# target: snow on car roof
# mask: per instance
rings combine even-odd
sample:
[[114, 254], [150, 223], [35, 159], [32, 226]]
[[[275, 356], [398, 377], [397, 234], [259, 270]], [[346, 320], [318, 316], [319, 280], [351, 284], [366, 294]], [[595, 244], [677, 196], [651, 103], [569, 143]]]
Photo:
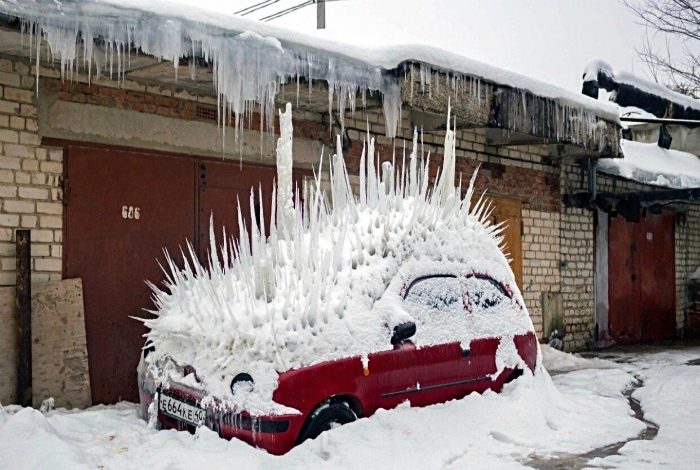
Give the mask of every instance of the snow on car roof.
[[[202, 267], [190, 247], [190, 260], [180, 270], [171, 259], [165, 289], [154, 288], [157, 307], [154, 318], [143, 320], [150, 330], [146, 337], [156, 348], [147, 358], [158, 381], [183, 380], [157, 365], [167, 358], [195, 368], [205, 394], [255, 413], [282, 413], [290, 410], [272, 406], [272, 394], [276, 387], [278, 373], [321, 362], [356, 356], [366, 368], [370, 353], [391, 349], [390, 335], [394, 325], [415, 320], [403, 307], [402, 290], [415, 276], [439, 273], [483, 273], [509, 287], [514, 293], [487, 314], [476, 312], [455, 316], [448, 332], [419, 329], [413, 341], [420, 347], [456, 340], [469, 347], [470, 340], [485, 337], [503, 338], [497, 356], [498, 370], [521, 363], [512, 337], [534, 331], [505, 254], [501, 251], [501, 227], [489, 224], [489, 205], [483, 197], [473, 204], [475, 172], [465, 193], [455, 185], [454, 132], [447, 127], [444, 164], [434, 183], [430, 183], [428, 172], [430, 155], [421, 155], [416, 134], [412, 151], [397, 169], [388, 162], [379, 165], [372, 138], [360, 159], [359, 198], [352, 194], [340, 144], [330, 163], [330, 195], [323, 193], [320, 168], [313, 189], [301, 200], [297, 191], [292, 204], [292, 117], [289, 103], [285, 113], [280, 112], [281, 136], [278, 142], [278, 189], [273, 197], [270, 227], [258, 226], [255, 215], [239, 213], [240, 239], [223, 241], [223, 259], [210, 259], [209, 268]], [[253, 375], [256, 393], [232, 398], [229, 385], [233, 376], [243, 372]], [[252, 190], [251, 199], [263, 197]], [[218, 250], [212, 237], [211, 251]]]
[[[328, 40], [223, 13], [204, 10], [196, 5], [163, 0], [78, 0], [57, 2], [52, 0], [0, 0], [0, 14], [21, 18], [30, 32], [36, 26], [48, 43], [53, 57], [60, 58], [62, 71], [70, 72], [78, 65], [107, 69], [106, 60], [100, 64], [95, 60], [93, 42], [98, 37], [102, 39], [111, 57], [125, 64], [132, 45], [148, 54], [172, 61], [177, 68], [180, 57], [198, 55], [214, 63], [216, 91], [224, 97], [223, 112], [230, 111], [237, 117], [243, 113], [250, 102], [261, 103], [270, 120], [274, 115], [274, 99], [282, 81], [299, 76], [328, 81], [332, 94], [335, 89], [354, 103], [357, 91], [374, 90], [383, 93], [387, 135], [393, 138], [400, 118], [400, 100], [396, 74], [387, 73], [404, 63], [419, 63], [428, 70], [436, 69], [447, 73], [447, 85], [456, 77], [460, 81], [482, 81], [509, 86], [555, 101], [561, 107], [582, 110], [612, 122], [619, 123], [616, 107], [525, 76], [426, 45], [399, 45], [371, 48]], [[86, 40], [84, 47], [77, 47], [78, 37]]]
[[696, 155], [686, 152], [659, 147], [657, 143], [649, 143], [637, 142], [623, 139], [620, 144], [624, 158], [598, 160], [598, 171], [608, 174], [621, 177], [646, 184], [679, 189], [700, 187], [700, 160]]

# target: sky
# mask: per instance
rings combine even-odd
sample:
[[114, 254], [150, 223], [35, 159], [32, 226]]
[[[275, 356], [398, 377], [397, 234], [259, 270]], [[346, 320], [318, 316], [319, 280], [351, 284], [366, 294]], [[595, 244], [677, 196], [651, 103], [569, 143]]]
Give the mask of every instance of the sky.
[[[647, 77], [645, 66], [638, 57], [636, 50], [641, 49], [645, 28], [620, 0], [330, 0], [326, 4], [327, 28], [321, 32], [316, 31], [316, 8], [314, 4], [269, 23], [343, 41], [351, 41], [361, 45], [420, 43], [436, 46], [478, 60], [530, 76], [580, 93], [582, 71], [592, 58], [604, 59], [617, 70], [623, 69]], [[232, 13], [263, 0], [199, 0], [197, 6]], [[253, 20], [304, 2], [303, 0], [278, 0], [275, 4], [247, 16]], [[657, 36], [651, 40], [662, 47], [665, 39]]]

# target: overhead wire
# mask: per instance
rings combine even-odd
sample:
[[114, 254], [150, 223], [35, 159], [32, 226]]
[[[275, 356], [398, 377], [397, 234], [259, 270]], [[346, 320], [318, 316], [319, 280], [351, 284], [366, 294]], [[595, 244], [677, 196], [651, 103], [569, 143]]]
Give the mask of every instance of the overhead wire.
[[301, 3], [262, 18], [259, 20], [267, 22], [281, 17], [303, 8], [309, 5], [316, 3], [316, 0], [308, 0]]
[[245, 8], [234, 13], [234, 14], [244, 16], [272, 5], [279, 2], [281, 0], [265, 0]]

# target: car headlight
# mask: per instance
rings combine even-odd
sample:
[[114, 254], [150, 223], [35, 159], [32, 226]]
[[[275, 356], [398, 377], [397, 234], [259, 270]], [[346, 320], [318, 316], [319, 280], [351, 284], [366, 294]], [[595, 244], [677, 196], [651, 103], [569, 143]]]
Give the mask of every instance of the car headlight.
[[232, 379], [230, 387], [232, 394], [236, 394], [234, 388], [236, 384], [246, 382], [250, 385], [247, 386], [252, 390], [254, 381], [251, 375], [247, 373], [239, 373]]

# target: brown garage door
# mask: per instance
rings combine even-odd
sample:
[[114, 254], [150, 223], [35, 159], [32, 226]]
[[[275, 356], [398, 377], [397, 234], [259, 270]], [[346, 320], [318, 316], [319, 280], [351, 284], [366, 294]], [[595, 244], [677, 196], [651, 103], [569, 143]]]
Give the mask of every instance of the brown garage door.
[[150, 291], [144, 279], [159, 283], [164, 277], [155, 259], [163, 260], [163, 247], [176, 254], [186, 241], [195, 239], [195, 160], [187, 158], [105, 148], [69, 146], [66, 162], [67, 195], [65, 234], [65, 277], [82, 277], [84, 289], [85, 317], [93, 403], [113, 403], [121, 399], [134, 401], [138, 399], [135, 373], [145, 328], [130, 316], [145, 317], [144, 308], [151, 308]]
[[[152, 308], [151, 293], [144, 280], [160, 285], [163, 275], [156, 260], [163, 262], [163, 247], [174, 255], [190, 240], [201, 260], [206, 261], [209, 245], [209, 221], [212, 213], [219, 246], [224, 225], [228, 236], [238, 236], [237, 202], [241, 203], [247, 226], [250, 227], [249, 210], [250, 187], [261, 185], [266, 223], [270, 220], [272, 187], [276, 172], [275, 167], [260, 165], [244, 165], [234, 162], [83, 144], [68, 144], [66, 148], [66, 216], [64, 244], [65, 276], [83, 278], [89, 362], [94, 403], [113, 403], [121, 399], [136, 401], [138, 397], [135, 372], [146, 329], [130, 316], [143, 317], [149, 315], [143, 310]], [[306, 172], [295, 170], [295, 180], [299, 182]]]
[[672, 338], [675, 333], [675, 310], [676, 306], [675, 277], [675, 258], [673, 214], [665, 211], [658, 215], [647, 212], [638, 223], [627, 222], [621, 215], [610, 219], [608, 239], [609, 247], [609, 275], [608, 279], [609, 301], [609, 330], [612, 337], [617, 343], [632, 343], [642, 341], [652, 341]]

